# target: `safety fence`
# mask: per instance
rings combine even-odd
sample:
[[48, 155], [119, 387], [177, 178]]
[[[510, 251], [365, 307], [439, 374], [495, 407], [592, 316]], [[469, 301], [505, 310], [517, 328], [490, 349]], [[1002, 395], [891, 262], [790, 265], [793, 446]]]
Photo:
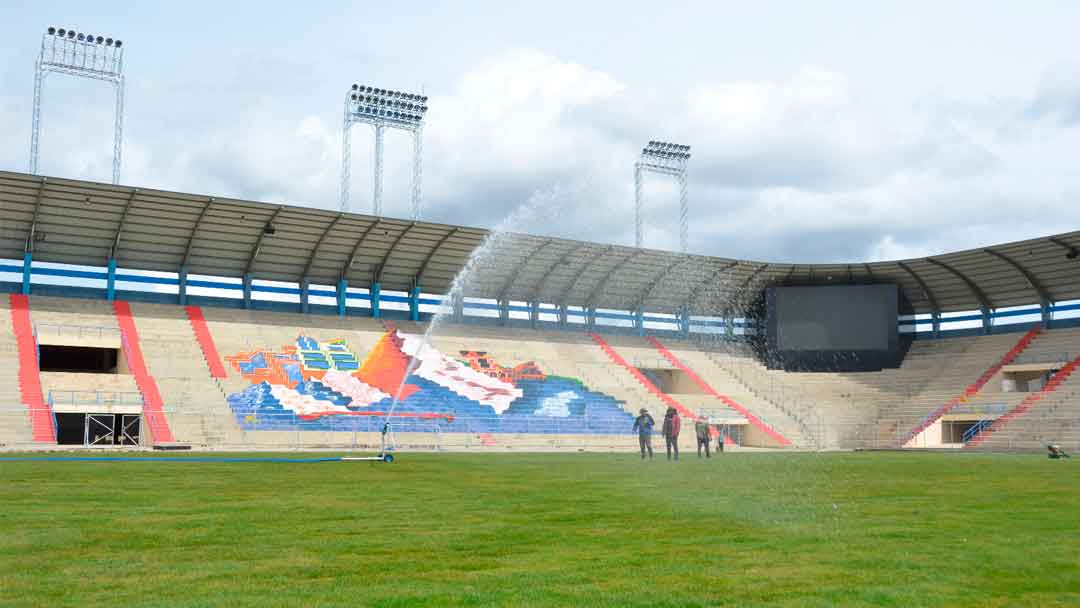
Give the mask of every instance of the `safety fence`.
[[84, 391], [69, 391], [51, 390], [48, 394], [47, 401], [53, 408], [71, 406], [89, 407], [98, 406], [143, 406], [142, 394], [134, 392]]
[[85, 326], [65, 324], [45, 323], [36, 323], [33, 331], [40, 341], [41, 337], [47, 336], [82, 339], [120, 339], [120, 333], [116, 327], [94, 326]]
[[1073, 359], [1077, 355], [1066, 352], [1044, 352], [1042, 353], [1027, 353], [1017, 356], [1011, 363], [1012, 365], [1035, 364], [1040, 364], [1065, 363]]
[[[632, 432], [629, 423], [606, 432], [595, 432], [584, 426], [582, 418], [527, 419], [506, 424], [507, 417], [395, 417], [391, 419], [385, 437], [389, 447], [407, 451], [578, 452], [638, 451], [638, 435]], [[224, 450], [378, 450], [383, 443], [384, 416], [336, 416], [333, 425], [291, 414], [267, 413], [246, 420], [229, 413], [166, 410], [166, 416], [178, 443], [197, 449]], [[0, 449], [151, 447], [151, 440], [143, 415], [88, 411], [84, 413], [54, 413], [59, 444], [31, 442], [30, 415], [23, 405], [0, 407]], [[997, 431], [979, 450], [1042, 451], [1048, 443], [1059, 444], [1068, 451], [1080, 451], [1080, 419], [1057, 412], [1042, 414], [1032, 412]], [[793, 446], [798, 450], [839, 449], [896, 449], [896, 435], [878, 422], [854, 423], [826, 423], [822, 429], [829, 442], [823, 449], [814, 444]], [[758, 447], [742, 445], [744, 425], [713, 423], [712, 450], [723, 440], [728, 449]], [[692, 452], [696, 446], [693, 423], [684, 422], [678, 445], [683, 452]], [[651, 441], [655, 451], [664, 452], [659, 419]], [[919, 447], [963, 449], [963, 443], [925, 444]]]

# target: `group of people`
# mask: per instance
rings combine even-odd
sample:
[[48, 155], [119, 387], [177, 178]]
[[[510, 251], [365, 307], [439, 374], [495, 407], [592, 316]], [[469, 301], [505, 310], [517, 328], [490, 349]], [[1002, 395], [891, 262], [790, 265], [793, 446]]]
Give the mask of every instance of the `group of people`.
[[[662, 425], [661, 432], [665, 439], [667, 459], [679, 460], [678, 438], [681, 430], [681, 418], [677, 410], [673, 407], [668, 407]], [[633, 431], [638, 433], [640, 451], [642, 459], [653, 458], [652, 437], [655, 421], [646, 409], [642, 408], [634, 422]], [[695, 423], [695, 432], [698, 457], [701, 459], [703, 450], [706, 458], [711, 458], [710, 447], [711, 438], [710, 433], [710, 427], [704, 416], [699, 416]], [[716, 451], [723, 452], [723, 438], [720, 437]]]

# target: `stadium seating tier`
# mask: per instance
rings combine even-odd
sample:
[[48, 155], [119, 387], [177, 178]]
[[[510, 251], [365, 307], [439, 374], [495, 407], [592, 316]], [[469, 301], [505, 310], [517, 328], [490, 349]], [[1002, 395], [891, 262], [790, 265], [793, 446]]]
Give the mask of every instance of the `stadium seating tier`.
[[[82, 344], [122, 342], [123, 357], [114, 375], [34, 371], [43, 398], [68, 391], [141, 395], [145, 418], [144, 443], [174, 441], [204, 448], [376, 445], [385, 414], [393, 408], [392, 429], [400, 446], [495, 449], [636, 449], [630, 427], [638, 409], [647, 409], [658, 422], [673, 403], [686, 417], [680, 443], [684, 451], [694, 450], [692, 418], [699, 415], [741, 430], [738, 439], [748, 445], [830, 448], [920, 446], [928, 423], [981, 411], [1017, 411], [972, 444], [982, 449], [1039, 449], [1046, 441], [1080, 441], [1076, 427], [1080, 374], [1063, 373], [1045, 396], [1003, 391], [1003, 362], [1018, 355], [1037, 357], [1057, 352], [1078, 354], [1080, 329], [1054, 329], [1033, 333], [1026, 342], [1020, 333], [914, 341], [900, 368], [878, 372], [797, 373], [766, 369], [743, 342], [606, 335], [502, 327], [444, 324], [424, 343], [425, 324], [401, 321], [389, 324], [375, 319], [117, 302], [30, 296], [30, 322], [51, 343], [62, 343], [66, 336]], [[42, 436], [23, 404], [34, 395], [20, 389], [19, 345], [9, 298], [3, 298], [0, 345], [0, 446], [29, 445]], [[165, 413], [162, 421], [155, 422], [152, 406]], [[137, 334], [138, 351], [129, 344]]]

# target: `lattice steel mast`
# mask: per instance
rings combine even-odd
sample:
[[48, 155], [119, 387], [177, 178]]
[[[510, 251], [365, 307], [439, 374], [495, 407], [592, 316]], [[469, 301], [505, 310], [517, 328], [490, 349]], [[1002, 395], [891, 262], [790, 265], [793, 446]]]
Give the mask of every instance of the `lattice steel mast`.
[[680, 207], [679, 211], [680, 227], [680, 245], [682, 253], [688, 253], [688, 196], [687, 167], [690, 156], [690, 146], [658, 141], [651, 141], [642, 150], [639, 159], [634, 166], [635, 202], [635, 243], [638, 248], [643, 247], [644, 237], [643, 216], [642, 212], [643, 202], [642, 187], [643, 173], [649, 172], [672, 176], [678, 180], [680, 191]]
[[375, 129], [375, 149], [373, 183], [373, 215], [382, 216], [383, 153], [385, 129], [390, 128], [410, 132], [413, 137], [413, 156], [411, 202], [412, 219], [420, 220], [422, 189], [422, 134], [427, 106], [427, 96], [397, 91], [392, 91], [363, 85], [353, 84], [346, 95], [343, 122], [343, 154], [342, 159], [340, 208], [342, 212], [349, 211], [351, 171], [351, 129], [354, 124], [361, 123], [373, 125]]
[[30, 174], [38, 174], [41, 113], [43, 86], [46, 75], [53, 72], [108, 82], [113, 85], [115, 94], [114, 134], [112, 184], [119, 184], [122, 150], [124, 95], [123, 57], [122, 41], [98, 35], [80, 33], [70, 29], [49, 27], [43, 36], [38, 60], [35, 65], [35, 74], [30, 159]]

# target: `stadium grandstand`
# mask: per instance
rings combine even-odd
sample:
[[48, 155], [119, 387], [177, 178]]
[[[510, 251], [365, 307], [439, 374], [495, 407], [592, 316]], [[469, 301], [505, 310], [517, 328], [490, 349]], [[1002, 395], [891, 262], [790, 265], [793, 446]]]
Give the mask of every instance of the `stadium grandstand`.
[[[705, 418], [717, 439], [731, 445], [785, 449], [926, 448], [1041, 450], [1049, 442], [1080, 448], [1080, 376], [1072, 373], [1080, 362], [1080, 231], [919, 259], [859, 264], [793, 264], [719, 258], [519, 234], [493, 235], [480, 229], [0, 171], [0, 305], [5, 320], [0, 335], [0, 446], [20, 449], [61, 445], [189, 447], [196, 449], [374, 447], [395, 394], [401, 396], [389, 429], [398, 448], [513, 450], [634, 450], [633, 417], [642, 407], [657, 417], [672, 406], [689, 419]], [[848, 317], [855, 333], [892, 332], [894, 361], [880, 364], [855, 346], [812, 347], [824, 360], [787, 365], [770, 336], [784, 288], [815, 288], [827, 298], [867, 285], [894, 289], [894, 302], [874, 328]], [[466, 265], [471, 274], [463, 290], [452, 289]], [[436, 316], [440, 325], [426, 345], [423, 336]], [[870, 366], [835, 363], [846, 355]]]

